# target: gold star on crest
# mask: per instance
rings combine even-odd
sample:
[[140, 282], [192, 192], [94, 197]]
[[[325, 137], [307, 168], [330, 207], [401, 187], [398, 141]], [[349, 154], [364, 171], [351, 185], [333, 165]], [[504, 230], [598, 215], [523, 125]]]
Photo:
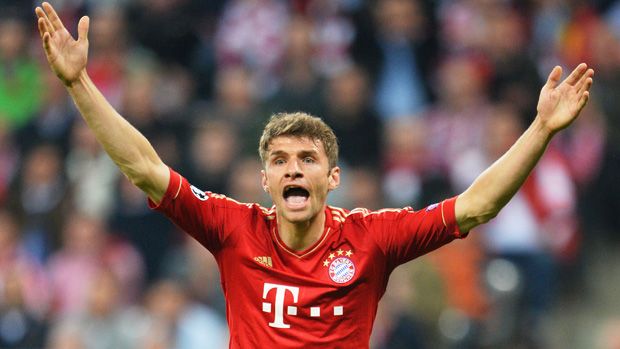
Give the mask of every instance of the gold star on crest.
[[336, 251], [339, 256], [343, 254], [345, 252], [341, 249], [339, 249]]
[[335, 258], [335, 254], [334, 253], [330, 253], [329, 258], [331, 260], [333, 260]]
[[323, 263], [323, 266], [327, 267], [329, 264], [329, 260], [325, 260]]
[[354, 253], [350, 250], [349, 250], [347, 251], [346, 252], [346, 256], [349, 257]]

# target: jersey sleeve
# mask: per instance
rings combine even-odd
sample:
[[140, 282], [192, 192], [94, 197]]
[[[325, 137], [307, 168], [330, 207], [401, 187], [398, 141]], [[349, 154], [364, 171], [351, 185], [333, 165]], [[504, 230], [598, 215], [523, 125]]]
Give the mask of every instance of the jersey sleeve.
[[242, 223], [251, 209], [252, 204], [241, 204], [223, 195], [203, 191], [193, 186], [181, 175], [170, 168], [170, 177], [167, 190], [159, 205], [149, 199], [148, 204], [151, 209], [161, 212], [179, 227], [193, 237], [214, 254], [221, 249], [236, 226]]
[[456, 239], [464, 237], [468, 234], [460, 231], [457, 224], [454, 210], [456, 196], [418, 211], [409, 208], [377, 211], [368, 223], [375, 240], [386, 256], [389, 263], [395, 267], [434, 250]]

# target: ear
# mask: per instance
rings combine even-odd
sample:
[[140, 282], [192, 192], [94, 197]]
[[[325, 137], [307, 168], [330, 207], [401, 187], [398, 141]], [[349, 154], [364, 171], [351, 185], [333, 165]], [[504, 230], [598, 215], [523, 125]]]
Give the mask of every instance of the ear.
[[335, 167], [331, 169], [328, 178], [328, 188], [330, 191], [335, 189], [339, 187], [340, 183], [340, 169], [337, 165]]
[[269, 189], [267, 177], [265, 171], [266, 170], [261, 170], [261, 185], [266, 193], [269, 193]]

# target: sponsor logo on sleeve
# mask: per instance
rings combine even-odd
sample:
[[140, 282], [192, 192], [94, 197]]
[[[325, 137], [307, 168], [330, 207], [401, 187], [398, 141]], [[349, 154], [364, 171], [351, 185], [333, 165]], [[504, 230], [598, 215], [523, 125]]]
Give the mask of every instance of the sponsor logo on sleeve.
[[198, 199], [202, 201], [206, 201], [208, 198], [207, 194], [203, 191], [199, 189], [192, 185], [190, 187], [192, 192]]
[[436, 204], [429, 205], [426, 209], [427, 212], [431, 211], [438, 207], [439, 203], [434, 203]]

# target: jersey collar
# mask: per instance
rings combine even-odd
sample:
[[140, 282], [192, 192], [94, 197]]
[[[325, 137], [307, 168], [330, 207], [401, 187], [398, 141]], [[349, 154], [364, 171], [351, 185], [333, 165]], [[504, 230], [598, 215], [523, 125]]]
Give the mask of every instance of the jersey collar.
[[336, 220], [334, 220], [333, 208], [326, 206], [325, 211], [325, 222], [323, 231], [321, 235], [317, 241], [307, 248], [301, 251], [296, 251], [290, 248], [283, 242], [278, 233], [277, 226], [277, 216], [272, 228], [272, 237], [276, 243], [277, 246], [283, 250], [288, 254], [301, 259], [310, 255], [321, 247], [327, 239], [331, 232], [333, 232], [336, 227], [341, 224]]

